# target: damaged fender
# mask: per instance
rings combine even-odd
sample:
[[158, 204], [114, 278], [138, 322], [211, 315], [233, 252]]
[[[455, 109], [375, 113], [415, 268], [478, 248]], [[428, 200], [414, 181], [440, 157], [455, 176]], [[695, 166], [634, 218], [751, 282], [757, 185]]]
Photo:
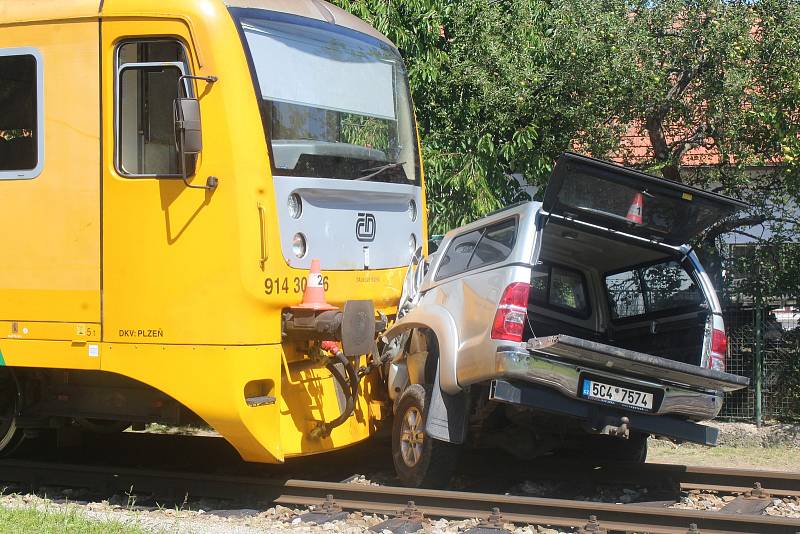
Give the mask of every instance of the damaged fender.
[[[454, 321], [446, 309], [436, 304], [414, 308], [383, 335], [388, 341], [404, 333], [417, 328], [433, 331], [438, 344], [438, 356], [431, 397], [426, 416], [426, 434], [436, 439], [456, 444], [463, 443], [466, 437], [468, 409], [468, 395], [458, 384], [456, 374], [458, 335]], [[389, 384], [389, 389], [393, 388], [394, 384]]]
[[452, 395], [457, 394], [463, 390], [457, 382], [456, 373], [458, 338], [458, 333], [453, 319], [444, 307], [435, 304], [415, 308], [390, 328], [384, 335], [387, 340], [391, 340], [404, 332], [417, 328], [432, 330], [435, 335], [438, 343], [439, 363], [439, 369], [436, 375], [443, 391]]

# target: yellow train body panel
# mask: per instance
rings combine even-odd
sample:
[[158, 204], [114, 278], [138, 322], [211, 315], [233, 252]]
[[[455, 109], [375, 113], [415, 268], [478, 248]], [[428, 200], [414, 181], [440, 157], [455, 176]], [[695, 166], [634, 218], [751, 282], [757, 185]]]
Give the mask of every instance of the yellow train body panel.
[[[217, 430], [248, 460], [266, 462], [343, 447], [370, 437], [388, 412], [377, 375], [362, 379], [352, 416], [325, 437], [315, 437], [312, 429], [342, 412], [334, 379], [306, 342], [286, 341], [281, 314], [301, 301], [310, 257], [319, 250], [328, 303], [341, 308], [349, 300], [368, 300], [386, 316], [395, 313], [409, 253], [386, 241], [396, 226], [368, 241], [337, 244], [336, 223], [351, 227], [364, 212], [394, 203], [370, 222], [389, 227], [381, 217], [398, 217], [398, 202], [409, 203], [411, 243], [425, 244], [425, 199], [418, 141], [402, 143], [416, 160], [396, 164], [416, 166], [417, 179], [395, 185], [348, 182], [340, 192], [327, 185], [346, 181], [298, 177], [306, 208], [324, 222], [309, 229], [309, 257], [295, 258], [290, 254], [294, 221], [286, 215], [285, 187], [292, 188], [293, 178], [275, 176], [281, 169], [271, 157], [280, 147], [265, 135], [264, 108], [269, 102], [254, 47], [256, 36], [299, 22], [287, 31], [326, 35], [327, 26], [374, 47], [389, 46], [387, 40], [367, 25], [319, 2], [249, 1], [233, 6], [218, 0], [117, 0], [68, 2], [39, 0], [0, 5], [0, 84], [4, 58], [34, 53], [40, 72], [42, 127], [12, 129], [0, 119], [0, 136], [36, 139], [40, 156], [33, 177], [5, 179], [0, 151], [0, 247], [6, 257], [0, 264], [0, 362], [9, 368], [95, 371], [129, 378], [169, 396]], [[126, 137], [133, 121], [150, 120], [151, 108], [130, 112], [122, 103], [144, 99], [162, 73], [180, 67], [186, 75], [215, 77], [217, 81], [189, 80], [182, 87], [197, 98], [202, 116], [203, 145], [188, 182], [200, 186], [213, 176], [220, 184], [213, 190], [189, 188], [176, 176], [131, 176], [129, 166], [147, 167], [173, 157], [168, 141], [157, 146], [158, 130], [136, 132], [137, 145]], [[152, 58], [150, 43], [170, 43], [178, 58]], [[388, 116], [399, 125], [405, 111], [386, 111], [383, 101], [374, 103], [375, 116]], [[259, 396], [275, 398], [272, 404], [249, 405], [246, 399]], [[258, 25], [264, 13], [263, 29], [249, 30], [239, 20]], [[141, 156], [135, 163], [125, 155], [136, 149]], [[363, 194], [365, 208], [352, 200]], [[371, 145], [358, 149], [372, 155]], [[160, 62], [160, 67], [135, 66]]]
[[6, 259], [0, 263], [0, 319], [55, 321], [100, 322], [100, 155], [98, 150], [100, 121], [98, 106], [89, 104], [77, 114], [74, 102], [97, 103], [98, 99], [98, 24], [79, 21], [56, 21], [44, 27], [11, 24], [0, 26], [0, 48], [36, 45], [46, 67], [43, 99], [46, 107], [43, 144], [47, 148], [40, 176], [30, 180], [5, 180], [0, 195], [0, 223], [3, 229], [0, 243]]

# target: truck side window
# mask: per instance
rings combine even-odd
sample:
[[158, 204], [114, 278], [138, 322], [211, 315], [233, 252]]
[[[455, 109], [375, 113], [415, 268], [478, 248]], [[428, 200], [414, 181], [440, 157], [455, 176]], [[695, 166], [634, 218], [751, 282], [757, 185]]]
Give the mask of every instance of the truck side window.
[[549, 304], [556, 307], [567, 309], [574, 312], [584, 313], [588, 311], [585, 288], [583, 284], [583, 278], [578, 272], [561, 268], [553, 265], [550, 277]]
[[[179, 76], [190, 73], [185, 49], [179, 41], [129, 41], [119, 46], [117, 58], [117, 167], [121, 174], [129, 176], [177, 176], [180, 171], [174, 127], [174, 115], [173, 102], [179, 95]], [[185, 96], [192, 84], [182, 83], [180, 95]], [[190, 157], [187, 169], [193, 169], [194, 157]]]
[[686, 271], [677, 261], [667, 261], [606, 276], [606, 285], [613, 318], [620, 319], [682, 308], [698, 308], [705, 300], [699, 288]]
[[476, 230], [457, 237], [453, 239], [442, 258], [436, 276], [436, 281], [465, 271], [469, 261], [482, 234], [482, 230]]
[[554, 308], [573, 315], [586, 316], [590, 315], [590, 309], [583, 275], [579, 271], [555, 265], [539, 264], [532, 270], [531, 285], [531, 291], [529, 295], [529, 302]]
[[468, 271], [474, 269], [501, 261], [510, 255], [514, 245], [516, 233], [516, 219], [510, 219], [500, 223], [487, 227], [482, 237], [476, 247], [475, 252], [467, 267]]
[[538, 264], [533, 270], [531, 280], [531, 289], [529, 299], [532, 302], [543, 304], [547, 304], [547, 296], [549, 285], [549, 277], [550, 267], [543, 264]]
[[12, 49], [0, 49], [0, 179], [34, 178], [41, 170], [43, 161], [43, 113], [42, 60], [37, 50], [29, 48], [16, 48]]
[[515, 242], [517, 223], [515, 217], [459, 236], [453, 239], [442, 257], [435, 280], [441, 279], [502, 261], [511, 254]]

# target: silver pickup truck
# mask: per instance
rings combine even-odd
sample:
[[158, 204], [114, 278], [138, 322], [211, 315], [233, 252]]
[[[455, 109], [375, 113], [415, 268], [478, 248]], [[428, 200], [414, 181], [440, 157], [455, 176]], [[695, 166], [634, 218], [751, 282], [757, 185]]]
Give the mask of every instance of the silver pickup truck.
[[434, 254], [411, 263], [396, 322], [384, 335], [388, 393], [394, 401], [393, 454], [398, 477], [409, 486], [440, 486], [452, 475], [458, 446], [502, 447], [525, 459], [563, 448], [602, 460], [645, 461], [648, 435], [711, 445], [716, 444], [717, 430], [697, 422], [714, 418], [720, 411], [724, 393], [747, 386], [748, 379], [725, 372], [726, 340], [721, 307], [709, 278], [688, 242], [713, 225], [745, 206], [738, 201], [592, 158], [566, 152], [558, 161], [542, 201], [515, 205], [448, 233]]

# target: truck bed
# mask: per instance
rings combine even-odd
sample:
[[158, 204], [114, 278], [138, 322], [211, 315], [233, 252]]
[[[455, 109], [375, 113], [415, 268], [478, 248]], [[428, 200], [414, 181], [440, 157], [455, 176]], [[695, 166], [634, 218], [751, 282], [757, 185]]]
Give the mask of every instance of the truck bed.
[[657, 379], [704, 389], [728, 392], [737, 390], [747, 386], [749, 382], [748, 378], [681, 362], [566, 335], [558, 335], [528, 339], [526, 347], [529, 351], [557, 357], [563, 360], [574, 362], [609, 371], [618, 371], [650, 379]]

